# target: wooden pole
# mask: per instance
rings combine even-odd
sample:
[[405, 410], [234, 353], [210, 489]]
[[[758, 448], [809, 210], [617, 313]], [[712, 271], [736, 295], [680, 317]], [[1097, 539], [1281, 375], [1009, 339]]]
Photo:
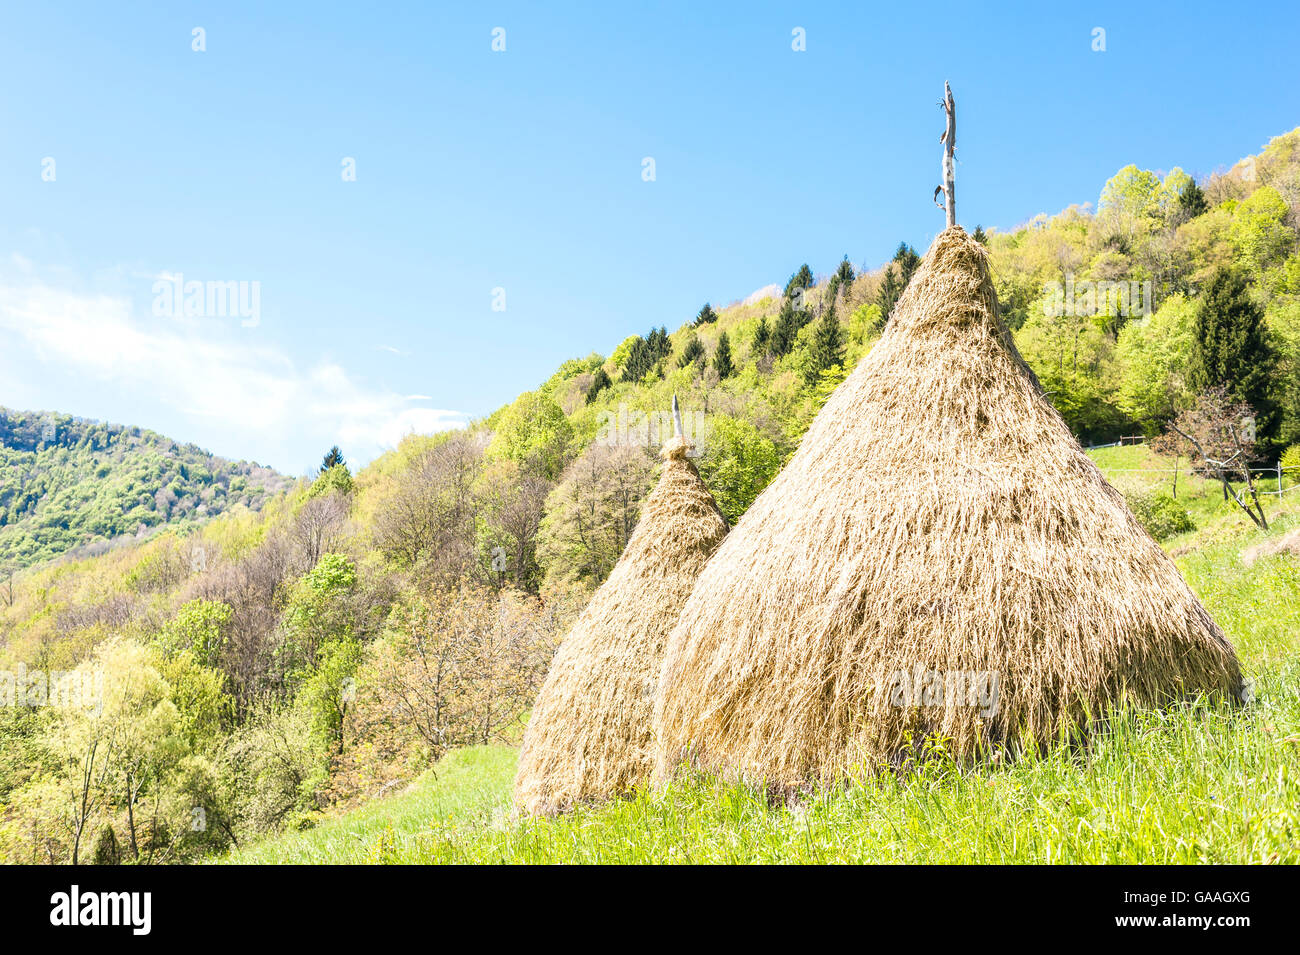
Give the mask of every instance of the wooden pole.
[[946, 112], [946, 127], [940, 141], [943, 146], [942, 167], [942, 184], [936, 188], [934, 195], [936, 205], [939, 205], [937, 198], [940, 192], [944, 193], [945, 201], [941, 208], [946, 209], [946, 226], [951, 227], [956, 224], [955, 202], [955, 103], [949, 83], [945, 80], [945, 93], [943, 101], [939, 104]]
[[684, 436], [684, 432], [680, 410], [676, 394], [674, 393], [672, 399], [672, 411], [674, 422], [675, 435], [680, 438]]

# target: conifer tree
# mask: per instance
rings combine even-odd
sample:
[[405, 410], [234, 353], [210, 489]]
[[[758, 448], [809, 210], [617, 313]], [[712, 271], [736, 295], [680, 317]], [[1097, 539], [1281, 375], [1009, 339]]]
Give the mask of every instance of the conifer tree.
[[1267, 443], [1275, 435], [1279, 410], [1269, 387], [1278, 360], [1268, 338], [1263, 311], [1251, 298], [1245, 279], [1241, 273], [1229, 268], [1219, 268], [1212, 277], [1194, 317], [1194, 339], [1188, 367], [1188, 382], [1195, 391], [1203, 393], [1217, 386], [1225, 386], [1231, 395], [1250, 406], [1255, 416], [1255, 433], [1258, 440]]
[[665, 327], [661, 326], [657, 329], [652, 329], [647, 338], [649, 349], [650, 365], [654, 365], [661, 359], [671, 354], [672, 345]]
[[678, 361], [678, 366], [684, 368], [693, 363], [702, 360], [704, 356], [704, 349], [698, 338], [692, 336], [685, 346], [681, 355]]
[[836, 365], [841, 365], [844, 360], [844, 336], [833, 305], [824, 314], [815, 328], [810, 353], [810, 361], [805, 370], [806, 381], [811, 385], [818, 381], [822, 372]]
[[716, 322], [718, 318], [717, 314], [712, 308], [710, 304], [706, 302], [698, 314], [694, 321], [694, 327], [699, 327], [708, 324]]
[[900, 242], [892, 261], [899, 265], [902, 288], [905, 288], [921, 262], [921, 257], [912, 247], [905, 242]]
[[338, 446], [333, 446], [324, 457], [318, 472], [323, 473], [336, 466], [345, 465], [345, 460]]
[[787, 354], [793, 349], [797, 335], [802, 326], [801, 319], [788, 298], [783, 304], [776, 323], [771, 335], [771, 351], [774, 356], [780, 357]]
[[592, 404], [602, 390], [611, 386], [612, 382], [603, 366], [596, 370], [593, 380], [586, 393], [586, 404]]
[[895, 306], [920, 263], [920, 256], [907, 243], [901, 242], [891, 261], [886, 267], [877, 298], [881, 313], [887, 323]]
[[630, 347], [627, 359], [624, 365], [622, 376], [624, 382], [635, 383], [641, 381], [652, 366], [648, 343], [645, 338], [637, 338]]
[[725, 331], [721, 333], [714, 357], [714, 367], [718, 374], [720, 380], [730, 377], [735, 371], [732, 359], [729, 338]]
[[1178, 200], [1179, 211], [1184, 221], [1190, 220], [1208, 211], [1210, 207], [1203, 190], [1192, 179], [1179, 195]]
[[785, 288], [784, 294], [787, 299], [792, 298], [796, 289], [802, 288], [804, 289], [811, 288], [814, 283], [814, 277], [809, 266], [805, 262], [790, 279]]
[[753, 342], [753, 351], [756, 356], [760, 356], [768, 351], [771, 338], [771, 329], [768, 323], [766, 315], [761, 316], [755, 330]]

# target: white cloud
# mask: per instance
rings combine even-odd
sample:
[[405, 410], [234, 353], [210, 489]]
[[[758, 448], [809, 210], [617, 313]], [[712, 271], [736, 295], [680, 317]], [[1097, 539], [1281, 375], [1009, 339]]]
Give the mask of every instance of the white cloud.
[[377, 434], [379, 445], [384, 448], [394, 448], [405, 437], [411, 434], [430, 434], [455, 428], [464, 428], [467, 422], [465, 416], [458, 412], [444, 410], [421, 408], [410, 408], [389, 419]]
[[[194, 432], [170, 435], [179, 440], [202, 440], [207, 433], [238, 435], [245, 450], [233, 449], [237, 456], [257, 457], [289, 471], [299, 468], [297, 445], [330, 442], [345, 446], [354, 460], [363, 461], [411, 431], [426, 433], [465, 425], [468, 416], [455, 411], [408, 407], [411, 398], [358, 381], [337, 363], [322, 361], [304, 369], [280, 348], [269, 344], [235, 322], [178, 323], [134, 314], [129, 298], [118, 295], [74, 292], [35, 282], [0, 284], [0, 331], [3, 335], [5, 376], [28, 379], [13, 391], [41, 394], [41, 383], [61, 379], [95, 387], [97, 395], [122, 393], [160, 407], [160, 420], [169, 410], [195, 419]], [[40, 396], [48, 408], [62, 411], [60, 395]], [[111, 418], [109, 413], [79, 408], [80, 412]]]

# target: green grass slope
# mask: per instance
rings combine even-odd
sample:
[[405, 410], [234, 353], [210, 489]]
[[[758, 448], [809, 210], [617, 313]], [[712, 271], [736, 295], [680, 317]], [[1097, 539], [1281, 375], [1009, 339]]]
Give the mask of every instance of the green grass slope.
[[455, 750], [403, 791], [375, 800], [367, 805], [307, 830], [289, 833], [231, 853], [223, 862], [238, 864], [352, 864], [390, 861], [398, 851], [405, 851], [412, 838], [433, 826], [454, 826], [470, 832], [486, 831], [501, 823], [508, 814], [509, 792], [515, 769], [517, 749], [505, 746], [480, 746]]

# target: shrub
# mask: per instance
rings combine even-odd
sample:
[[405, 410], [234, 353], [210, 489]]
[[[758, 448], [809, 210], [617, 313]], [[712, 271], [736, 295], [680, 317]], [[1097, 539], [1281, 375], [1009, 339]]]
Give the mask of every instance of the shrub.
[[1128, 505], [1140, 522], [1156, 540], [1163, 541], [1177, 534], [1193, 530], [1195, 526], [1188, 513], [1173, 497], [1162, 492], [1139, 492], [1126, 495]]
[[1300, 483], [1300, 444], [1294, 444], [1283, 453], [1280, 460], [1280, 465], [1283, 471], [1284, 485], [1289, 487]]

